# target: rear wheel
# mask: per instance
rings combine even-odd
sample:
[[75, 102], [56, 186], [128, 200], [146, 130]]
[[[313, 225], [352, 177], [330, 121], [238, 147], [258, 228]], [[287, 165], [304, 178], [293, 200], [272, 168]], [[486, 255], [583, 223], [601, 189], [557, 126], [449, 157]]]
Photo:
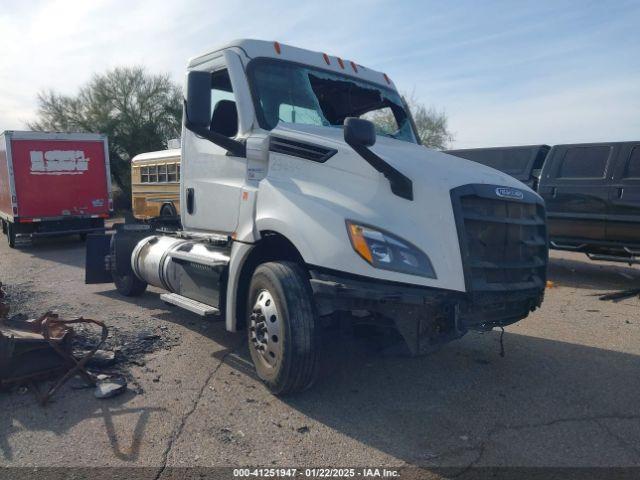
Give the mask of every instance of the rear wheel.
[[176, 212], [174, 207], [171, 205], [167, 204], [162, 207], [160, 212], [160, 216], [165, 217], [176, 216]]
[[318, 375], [319, 335], [310, 285], [305, 271], [298, 265], [292, 262], [269, 262], [259, 266], [253, 274], [249, 291], [247, 310], [249, 318], [247, 318], [249, 350], [258, 375], [274, 394], [282, 395], [303, 390], [311, 386]]
[[122, 275], [113, 272], [112, 277], [115, 285], [118, 292], [124, 296], [130, 297], [142, 295], [145, 291], [147, 287], [147, 283], [141, 280], [132, 272]]
[[10, 248], [15, 248], [15, 244], [16, 236], [15, 227], [11, 222], [7, 222], [6, 231], [8, 242]]
[[[136, 276], [131, 268], [128, 268], [126, 272], [120, 274], [117, 270], [116, 262], [114, 261], [111, 273], [112, 274], [112, 278], [117, 290], [121, 295], [129, 297], [142, 295], [145, 291], [147, 287], [147, 283], [141, 280]], [[113, 259], [115, 259], [115, 236], [111, 243], [110, 254]]]

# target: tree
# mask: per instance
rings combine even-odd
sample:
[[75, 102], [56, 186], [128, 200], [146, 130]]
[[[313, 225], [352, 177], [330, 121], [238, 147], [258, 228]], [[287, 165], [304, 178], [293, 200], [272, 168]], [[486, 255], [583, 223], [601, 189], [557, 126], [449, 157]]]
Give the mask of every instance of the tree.
[[[454, 138], [453, 134], [448, 130], [448, 120], [445, 111], [438, 111], [432, 107], [427, 108], [417, 100], [413, 94], [409, 96], [405, 96], [405, 100], [411, 111], [415, 122], [418, 134], [423, 145], [432, 148], [442, 150], [447, 148], [448, 144], [452, 142]], [[388, 109], [373, 115], [372, 121], [378, 125], [385, 131], [393, 131], [397, 129], [396, 122], [392, 112]]]
[[113, 180], [129, 198], [131, 193], [130, 174], [130, 160], [139, 153], [166, 148], [167, 141], [180, 135], [182, 109], [182, 96], [180, 88], [166, 75], [155, 75], [147, 73], [143, 67], [120, 67], [95, 76], [73, 96], [63, 95], [50, 90], [38, 93], [38, 119], [28, 125], [30, 129], [41, 131], [84, 132], [102, 133], [108, 135], [110, 160]]

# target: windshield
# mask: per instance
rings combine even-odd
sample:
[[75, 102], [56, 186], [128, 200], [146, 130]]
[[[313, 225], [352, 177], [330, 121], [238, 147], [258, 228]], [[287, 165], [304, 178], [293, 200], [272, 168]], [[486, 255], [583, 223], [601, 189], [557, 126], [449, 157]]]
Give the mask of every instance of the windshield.
[[360, 117], [374, 122], [378, 134], [410, 142], [416, 143], [410, 121], [401, 98], [396, 91], [346, 76], [283, 61], [260, 60], [254, 62], [250, 69], [249, 75], [255, 97], [258, 119], [263, 128], [271, 130], [281, 121], [290, 123], [323, 126], [343, 127], [345, 117]]

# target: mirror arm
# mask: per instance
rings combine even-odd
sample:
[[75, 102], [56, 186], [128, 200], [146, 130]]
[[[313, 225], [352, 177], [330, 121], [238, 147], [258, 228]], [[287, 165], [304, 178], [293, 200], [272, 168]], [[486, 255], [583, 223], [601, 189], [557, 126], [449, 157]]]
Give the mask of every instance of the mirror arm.
[[348, 144], [366, 161], [375, 169], [386, 177], [389, 181], [391, 190], [395, 195], [408, 200], [413, 201], [413, 185], [411, 180], [380, 157], [371, 150], [365, 146], [353, 143]]
[[185, 103], [184, 113], [185, 121], [185, 127], [198, 136], [206, 139], [230, 152], [233, 156], [246, 157], [246, 147], [244, 143], [227, 137], [218, 133], [210, 131], [208, 128], [204, 128], [194, 124], [189, 119], [187, 114], [186, 101]]

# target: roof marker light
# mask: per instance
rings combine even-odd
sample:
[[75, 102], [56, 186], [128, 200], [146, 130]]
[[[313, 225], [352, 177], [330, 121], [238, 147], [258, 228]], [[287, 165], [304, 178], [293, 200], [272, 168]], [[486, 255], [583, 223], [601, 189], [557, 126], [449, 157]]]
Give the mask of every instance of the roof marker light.
[[329, 56], [325, 53], [322, 54], [325, 61], [327, 65], [330, 65], [330, 61]]
[[275, 41], [274, 44], [274, 48], [277, 54], [281, 54], [281, 47], [279, 43], [280, 42]]
[[337, 58], [340, 68], [343, 69], [344, 69], [344, 64], [343, 60], [339, 57]]
[[356, 74], [357, 72], [358, 74], [358, 69], [356, 64], [354, 63], [356, 62], [351, 61], [350, 63], [352, 68]]
[[383, 73], [384, 78], [388, 85], [389, 84], [390, 86], [391, 82], [389, 78], [386, 73]]

